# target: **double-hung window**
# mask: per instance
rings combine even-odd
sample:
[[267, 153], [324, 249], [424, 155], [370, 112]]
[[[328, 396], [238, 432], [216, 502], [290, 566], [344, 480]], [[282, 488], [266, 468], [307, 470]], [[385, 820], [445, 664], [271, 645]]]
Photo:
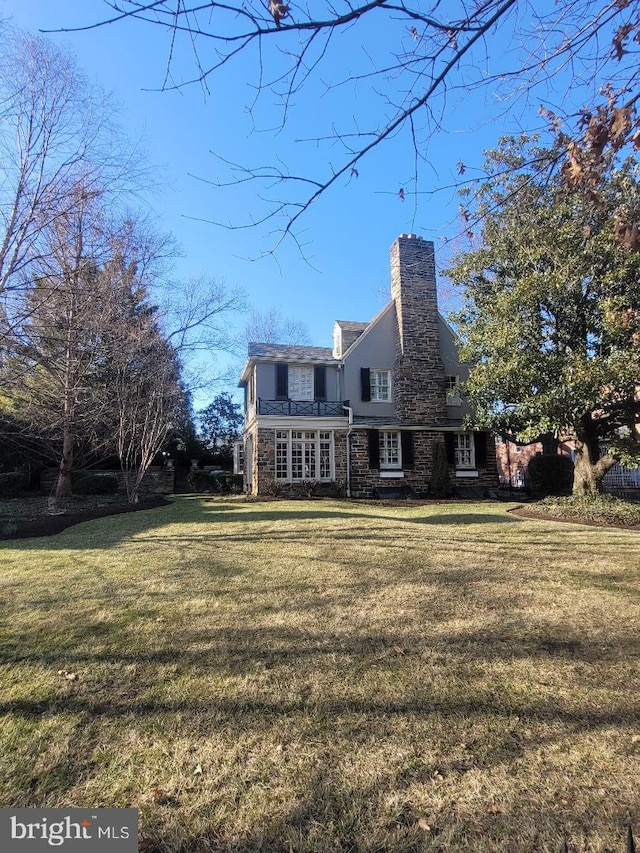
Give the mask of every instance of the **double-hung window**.
[[402, 469], [401, 449], [400, 432], [380, 431], [379, 436], [380, 469]]
[[474, 442], [472, 433], [466, 432], [459, 432], [454, 434], [454, 447], [455, 467], [458, 469], [473, 469], [475, 466]]
[[447, 397], [446, 401], [448, 405], [455, 406], [461, 405], [461, 401], [459, 385], [459, 375], [446, 375], [446, 389]]
[[389, 402], [391, 399], [391, 370], [372, 369], [369, 371], [370, 385], [370, 400], [373, 402]]
[[276, 454], [275, 459], [276, 479], [292, 482], [301, 482], [305, 480], [331, 481], [333, 477], [334, 464], [333, 441], [333, 435], [332, 431], [276, 430]]

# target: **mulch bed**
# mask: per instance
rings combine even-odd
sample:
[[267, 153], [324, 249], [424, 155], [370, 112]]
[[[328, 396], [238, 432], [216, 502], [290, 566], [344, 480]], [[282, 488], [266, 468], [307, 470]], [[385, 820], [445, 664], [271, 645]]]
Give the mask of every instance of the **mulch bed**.
[[79, 523], [117, 514], [135, 512], [165, 506], [171, 503], [161, 495], [137, 504], [115, 504], [59, 515], [46, 515], [36, 519], [2, 519], [7, 523], [13, 523], [16, 527], [5, 532], [0, 529], [0, 540], [19, 539], [49, 536], [57, 534], [69, 527]]
[[613, 528], [631, 530], [640, 530], [640, 525], [627, 525], [621, 523], [617, 524], [610, 522], [602, 522], [582, 519], [570, 516], [562, 516], [540, 513], [532, 510], [526, 506], [520, 506], [509, 509], [508, 512], [521, 517], [531, 519], [578, 524], [603, 528]]

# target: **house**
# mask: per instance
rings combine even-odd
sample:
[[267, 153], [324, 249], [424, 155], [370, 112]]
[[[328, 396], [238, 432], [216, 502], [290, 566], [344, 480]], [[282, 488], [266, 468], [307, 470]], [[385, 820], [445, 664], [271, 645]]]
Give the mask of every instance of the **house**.
[[251, 343], [240, 383], [245, 392], [245, 424], [242, 446], [245, 489], [252, 494], [297, 494], [312, 489], [359, 498], [401, 495], [429, 496], [434, 444], [437, 440], [445, 443], [452, 481], [460, 492], [482, 494], [498, 485], [494, 439], [487, 433], [467, 430], [462, 423], [469, 411], [456, 388], [468, 373], [458, 359], [453, 333], [438, 313], [433, 243], [413, 235], [400, 235], [391, 248], [391, 300], [370, 322], [335, 321], [332, 348]]

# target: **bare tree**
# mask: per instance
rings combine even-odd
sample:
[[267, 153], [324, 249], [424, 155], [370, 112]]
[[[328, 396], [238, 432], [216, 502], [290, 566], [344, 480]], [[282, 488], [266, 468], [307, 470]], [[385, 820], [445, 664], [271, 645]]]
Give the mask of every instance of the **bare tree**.
[[[92, 27], [133, 19], [168, 30], [172, 39], [162, 85], [166, 90], [196, 82], [206, 90], [229, 78], [221, 73], [238, 60], [243, 83], [250, 83], [249, 109], [259, 127], [262, 94], [280, 106], [280, 120], [275, 122], [269, 108], [269, 127], [279, 132], [296, 121], [296, 103], [304, 102], [306, 124], [325, 116], [327, 125], [305, 133], [306, 139], [281, 140], [262, 164], [238, 163], [222, 157], [230, 177], [210, 182], [216, 187], [253, 181], [263, 189], [254, 195], [261, 208], [251, 210], [248, 223], [231, 223], [231, 227], [250, 227], [276, 219], [280, 240], [286, 235], [296, 237], [295, 225], [311, 204], [333, 187], [356, 180], [367, 156], [381, 144], [405, 132], [413, 178], [394, 190], [401, 200], [420, 190], [420, 167], [428, 158], [428, 139], [441, 129], [450, 109], [473, 90], [485, 90], [489, 110], [515, 111], [517, 104], [545, 103], [544, 119], [556, 135], [566, 176], [597, 167], [603, 151], [639, 145], [637, 44], [640, 27], [639, 0], [473, 0], [411, 0], [373, 0], [354, 5], [346, 0], [292, 6], [278, 0], [220, 3], [211, 0], [103, 0], [112, 12]], [[309, 103], [347, 88], [365, 105], [365, 114], [337, 124], [333, 113], [307, 109]], [[292, 145], [311, 141], [319, 152], [296, 169]], [[634, 211], [620, 212], [620, 235], [635, 247]], [[193, 59], [191, 79], [179, 79], [176, 59], [187, 50]], [[554, 86], [560, 73], [574, 85]], [[584, 103], [575, 102], [575, 91], [584, 92]], [[254, 68], [253, 79], [246, 80], [247, 68]]]
[[163, 337], [152, 315], [140, 316], [136, 324], [126, 323], [115, 333], [119, 349], [114, 354], [110, 367], [111, 378], [107, 389], [114, 404], [113, 421], [116, 448], [125, 480], [128, 502], [137, 504], [143, 479], [154, 459], [178, 425], [183, 411], [183, 392], [180, 385], [180, 366], [175, 352]]
[[309, 343], [310, 336], [308, 328], [303, 322], [283, 316], [279, 310], [272, 307], [263, 312], [253, 310], [244, 328], [244, 344], [253, 342], [293, 344], [302, 344]]
[[43, 261], [50, 248], [49, 234], [57, 219], [65, 217], [76, 205], [77, 177], [82, 173], [86, 192], [105, 191], [111, 182], [121, 191], [135, 170], [123, 146], [113, 144], [116, 131], [110, 122], [108, 104], [103, 95], [89, 86], [71, 58], [42, 39], [16, 31], [9, 31], [5, 34], [0, 68], [0, 295], [3, 301], [3, 327], [0, 334], [10, 332], [22, 315], [22, 295], [30, 280], [32, 267]]

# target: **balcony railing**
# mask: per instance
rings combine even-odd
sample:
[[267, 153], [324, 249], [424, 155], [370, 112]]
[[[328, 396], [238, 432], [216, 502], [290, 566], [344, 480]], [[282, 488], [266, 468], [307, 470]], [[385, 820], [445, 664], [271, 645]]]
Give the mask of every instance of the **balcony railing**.
[[258, 415], [265, 415], [307, 417], [347, 417], [343, 406], [348, 405], [348, 401], [307, 401], [285, 400], [270, 400], [258, 398]]

